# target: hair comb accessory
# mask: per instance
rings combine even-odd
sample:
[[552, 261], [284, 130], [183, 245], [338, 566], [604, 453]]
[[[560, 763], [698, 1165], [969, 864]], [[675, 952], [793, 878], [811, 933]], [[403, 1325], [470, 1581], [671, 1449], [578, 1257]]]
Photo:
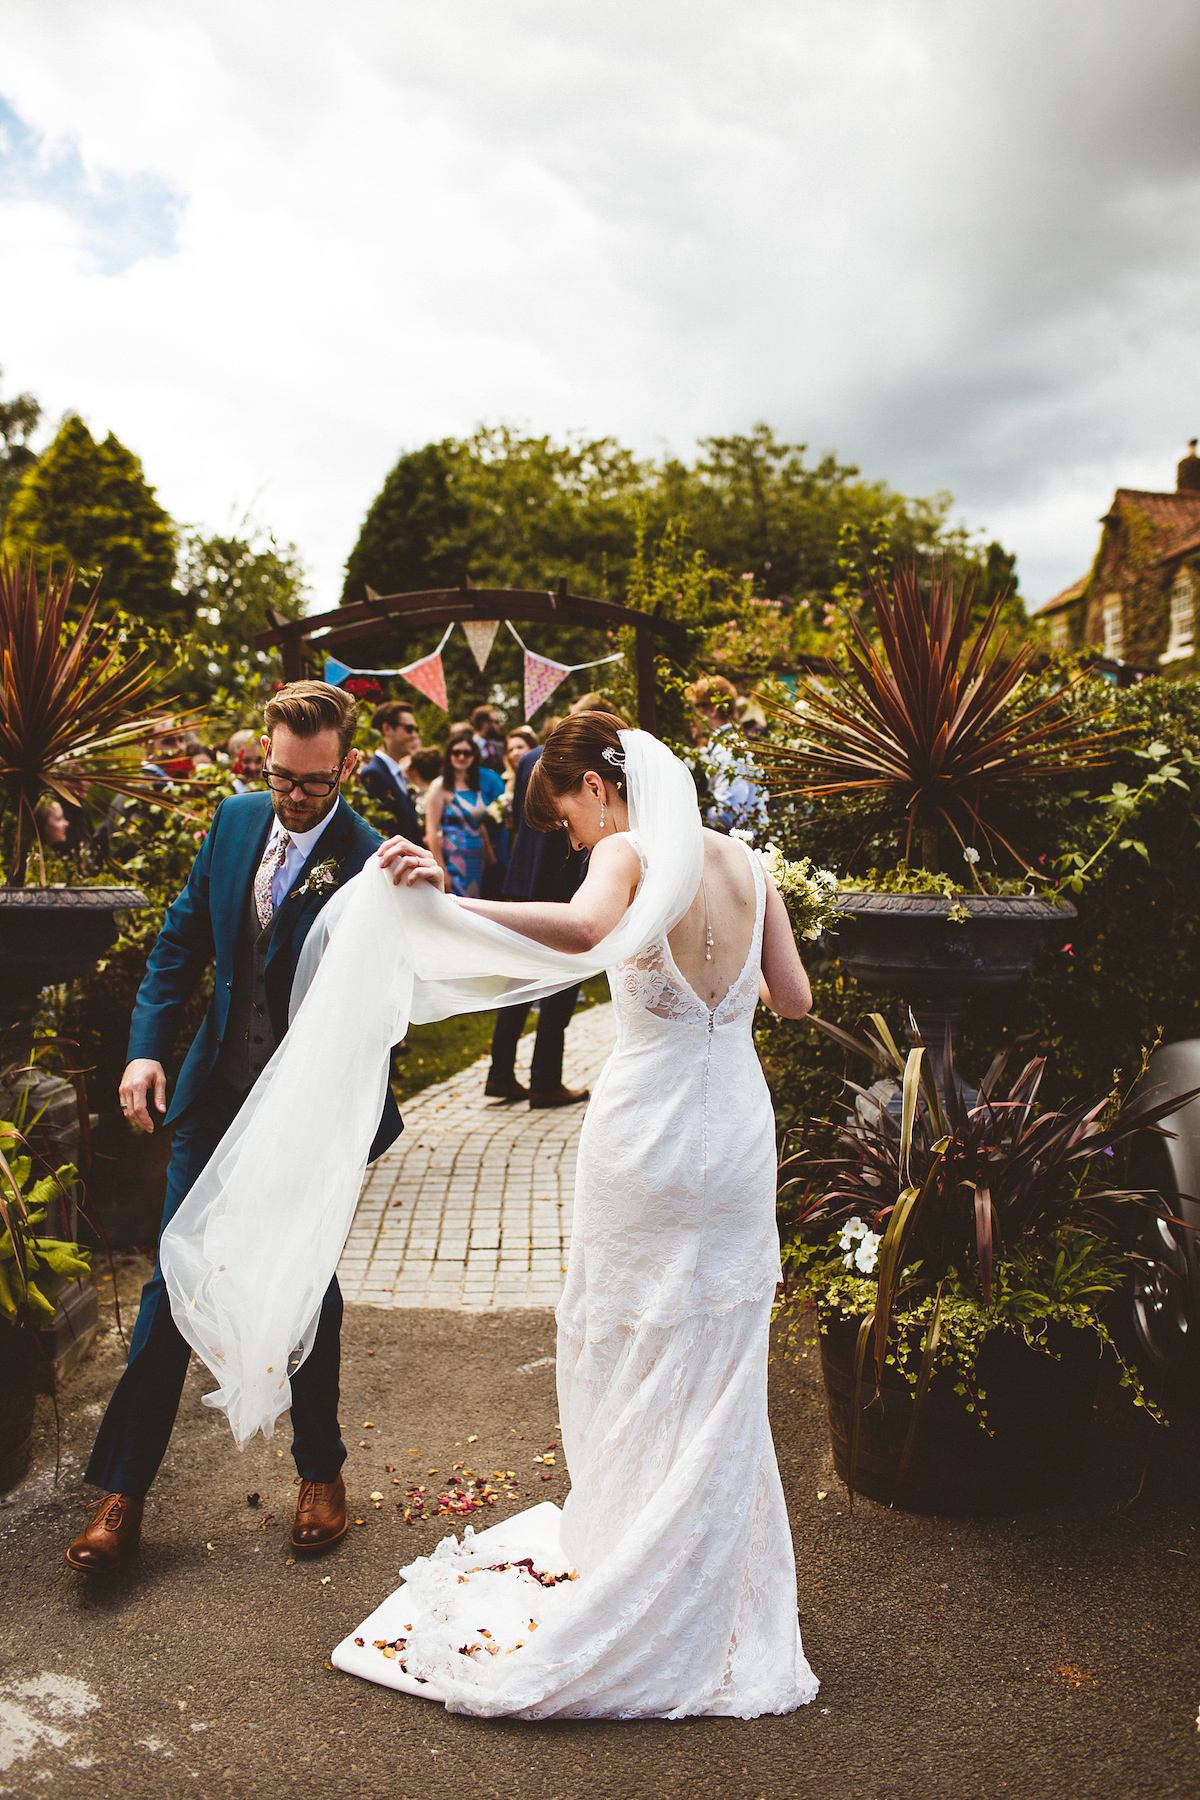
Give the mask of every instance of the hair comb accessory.
[[608, 747], [602, 751], [602, 759], [624, 772], [626, 765], [626, 758], [624, 753]]

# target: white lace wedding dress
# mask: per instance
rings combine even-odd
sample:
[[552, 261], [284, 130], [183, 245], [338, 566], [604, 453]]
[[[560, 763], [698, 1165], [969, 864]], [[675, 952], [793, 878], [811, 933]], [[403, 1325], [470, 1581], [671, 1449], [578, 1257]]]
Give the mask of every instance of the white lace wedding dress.
[[573, 1485], [561, 1514], [548, 1502], [476, 1535], [448, 1539], [401, 1571], [403, 1583], [333, 1654], [334, 1666], [477, 1715], [527, 1718], [740, 1716], [787, 1712], [813, 1700], [819, 1686], [804, 1657], [798, 1627], [793, 1547], [767, 1417], [768, 1327], [778, 1270], [773, 1114], [750, 1032], [759, 985], [766, 882], [759, 859], [748, 852], [758, 894], [753, 939], [742, 971], [716, 1009], [707, 1009], [676, 968], [665, 936], [609, 971], [619, 1036], [590, 1103], [580, 1140], [574, 1224], [567, 1279], [558, 1311], [557, 1373], [563, 1446]]

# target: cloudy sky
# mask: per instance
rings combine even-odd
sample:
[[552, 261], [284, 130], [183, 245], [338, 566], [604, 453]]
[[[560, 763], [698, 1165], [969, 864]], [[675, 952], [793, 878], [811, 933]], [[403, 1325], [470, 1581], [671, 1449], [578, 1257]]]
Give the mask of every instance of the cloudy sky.
[[1113, 486], [1173, 487], [1175, 461], [1200, 427], [1200, 8], [1185, 0], [557, 0], [24, 0], [0, 18], [0, 351], [5, 393], [30, 388], [53, 420], [70, 407], [132, 446], [175, 517], [217, 528], [247, 508], [301, 548], [319, 603], [333, 603], [362, 514], [398, 451], [484, 420], [616, 436], [648, 454], [767, 420], [789, 438], [838, 453], [907, 492], [953, 491], [962, 520], [1015, 548], [1024, 592], [1039, 603], [1086, 569]]

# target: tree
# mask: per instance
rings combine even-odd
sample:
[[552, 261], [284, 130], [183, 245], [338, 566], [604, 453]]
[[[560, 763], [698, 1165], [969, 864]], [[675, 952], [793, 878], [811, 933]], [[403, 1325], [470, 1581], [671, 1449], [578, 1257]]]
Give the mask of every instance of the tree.
[[463, 573], [455, 540], [468, 520], [467, 504], [453, 494], [451, 484], [456, 451], [454, 440], [446, 439], [403, 454], [385, 479], [382, 489], [370, 507], [346, 565], [342, 605], [363, 600], [367, 585], [381, 593], [396, 593], [457, 584]]
[[770, 427], [760, 421], [749, 434], [701, 439], [701, 453], [691, 468], [676, 459], [664, 464], [658, 478], [657, 510], [686, 519], [692, 537], [714, 564], [753, 577], [755, 590], [773, 599], [787, 597], [819, 613], [832, 600], [859, 594], [871, 570], [915, 562], [922, 566], [939, 553], [959, 568], [976, 568], [991, 600], [1002, 575], [1013, 581], [1014, 558], [1005, 558], [998, 544], [981, 553], [962, 530], [947, 524], [953, 496], [945, 492], [922, 498], [907, 498], [884, 482], [863, 480], [858, 467], [826, 452], [812, 467], [805, 462], [806, 445], [779, 441]]
[[24, 392], [7, 401], [0, 401], [0, 532], [2, 532], [10, 500], [23, 476], [37, 461], [36, 452], [29, 446], [29, 439], [40, 421], [42, 409], [32, 394]]
[[273, 623], [272, 613], [291, 620], [304, 614], [307, 597], [305, 574], [295, 544], [281, 543], [246, 516], [231, 534], [205, 536], [195, 529], [185, 532], [177, 579], [184, 607], [194, 623], [171, 687], [192, 703], [203, 704], [219, 691], [230, 689], [244, 682], [246, 662], [264, 670], [274, 667], [275, 656], [254, 650], [254, 637]]
[[12, 562], [31, 554], [43, 575], [51, 563], [61, 572], [69, 562], [77, 569], [79, 593], [101, 580], [103, 601], [153, 626], [177, 630], [190, 622], [184, 599], [174, 585], [178, 539], [176, 528], [145, 479], [140, 460], [111, 433], [98, 443], [78, 415], [68, 414], [50, 446], [24, 474], [10, 502], [4, 526], [3, 549]]

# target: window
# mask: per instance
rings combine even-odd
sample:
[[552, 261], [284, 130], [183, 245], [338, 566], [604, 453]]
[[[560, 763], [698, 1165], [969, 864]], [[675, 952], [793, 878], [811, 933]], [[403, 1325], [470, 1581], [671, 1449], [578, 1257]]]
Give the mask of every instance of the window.
[[1170, 634], [1166, 650], [1158, 659], [1163, 664], [1192, 656], [1194, 649], [1194, 594], [1192, 576], [1187, 570], [1181, 570], [1173, 581], [1170, 597]]
[[1104, 657], [1119, 661], [1123, 656], [1123, 610], [1121, 597], [1117, 594], [1111, 594], [1104, 600], [1102, 612], [1103, 640], [1102, 647]]
[[1069, 640], [1069, 626], [1066, 614], [1061, 612], [1052, 618], [1050, 626], [1050, 645], [1053, 652], [1064, 651], [1068, 648]]

